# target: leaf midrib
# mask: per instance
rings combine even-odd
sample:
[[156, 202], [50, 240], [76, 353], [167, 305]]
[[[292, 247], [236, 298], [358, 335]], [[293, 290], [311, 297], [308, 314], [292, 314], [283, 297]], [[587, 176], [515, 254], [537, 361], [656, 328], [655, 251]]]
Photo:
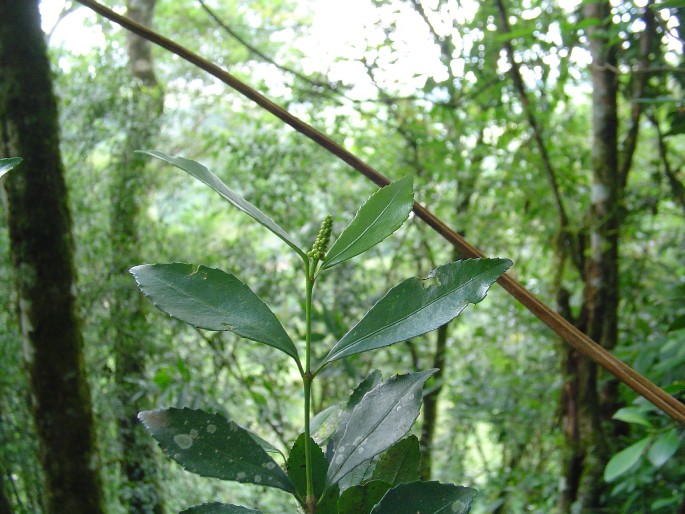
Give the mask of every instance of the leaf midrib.
[[[218, 314], [225, 315], [226, 311], [204, 301], [199, 297], [187, 294], [181, 289], [172, 283], [159, 276], [156, 278], [158, 280], [175, 291], [190, 299], [201, 305], [209, 308]], [[271, 342], [267, 343], [269, 332], [261, 330], [253, 325], [245, 322], [244, 317], [241, 321], [245, 324], [248, 324], [250, 328], [254, 328], [258, 335], [261, 335], [262, 339], [267, 339], [258, 342], [260, 342], [271, 345]], [[223, 329], [226, 331], [231, 331], [236, 332], [235, 330]], [[279, 345], [284, 342], [279, 340]], [[235, 324], [231, 326], [237, 325]]]
[[402, 190], [398, 190], [387, 204], [376, 217], [371, 224], [368, 225], [366, 229], [361, 232], [357, 238], [353, 240], [344, 248], [340, 251], [332, 258], [326, 263], [328, 268], [332, 262], [346, 251], [351, 247], [358, 241], [372, 228], [388, 209], [390, 209], [392, 203], [400, 194]]
[[[385, 415], [380, 420], [367, 434], [361, 441], [365, 441], [374, 433], [383, 421], [392, 413], [394, 408], [405, 396], [408, 390], [418, 382], [416, 381], [410, 383], [408, 387], [403, 391], [397, 402], [393, 402], [392, 408], [388, 409]], [[353, 455], [354, 451], [351, 451], [339, 466], [337, 471], [333, 476], [337, 475], [351, 456]], [[345, 431], [338, 444], [338, 447], [344, 439], [345, 436], [350, 425], [349, 422], [350, 417], [347, 421]], [[352, 471], [354, 467], [339, 478], [336, 482], [338, 482]], [[358, 444], [353, 450], [359, 447]], [[366, 461], [362, 461], [358, 464], [361, 464]]]
[[[420, 308], [393, 322], [371, 332], [365, 336], [348, 344], [339, 351], [338, 351], [331, 356], [326, 358], [326, 361], [331, 361], [336, 359], [348, 349], [354, 345], [358, 344], [381, 332], [389, 329], [403, 322], [410, 317], [415, 315], [421, 312], [446, 296], [455, 293], [469, 285], [472, 282], [493, 269], [491, 268], [484, 271], [478, 275], [473, 277], [468, 281], [457, 288], [450, 290], [434, 299]], [[466, 305], [472, 302], [466, 301], [465, 304]]]

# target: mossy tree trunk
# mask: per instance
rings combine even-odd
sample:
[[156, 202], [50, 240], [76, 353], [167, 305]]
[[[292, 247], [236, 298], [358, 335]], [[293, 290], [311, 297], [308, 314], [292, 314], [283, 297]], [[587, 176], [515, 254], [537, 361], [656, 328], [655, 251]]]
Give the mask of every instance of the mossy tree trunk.
[[95, 514], [103, 512], [103, 496], [96, 455], [94, 422], [82, 351], [83, 341], [75, 304], [75, 279], [71, 225], [59, 146], [57, 108], [52, 88], [50, 68], [44, 36], [41, 27], [37, 0], [3, 0], [0, 5], [0, 152], [5, 156], [21, 156], [25, 161], [9, 175], [5, 184], [12, 259], [15, 275], [17, 303], [24, 346], [24, 357], [30, 380], [32, 407], [38, 438], [40, 459], [44, 473], [46, 513]]
[[[119, 434], [122, 451], [122, 469], [124, 485], [119, 497], [129, 513], [136, 514], [163, 513], [163, 508], [158, 486], [157, 468], [153, 442], [137, 419], [137, 413], [150, 407], [141, 386], [146, 381], [145, 366], [151, 342], [145, 316], [146, 307], [128, 271], [133, 265], [142, 263], [139, 233], [141, 204], [145, 194], [145, 158], [134, 151], [148, 148], [155, 134], [162, 105], [162, 93], [155, 76], [149, 42], [129, 32], [127, 36], [127, 46], [132, 85], [129, 91], [126, 136], [119, 161], [113, 166], [110, 188], [111, 273], [114, 283], [111, 313], [115, 344], [116, 371], [115, 376], [119, 405], [118, 414]], [[156, 0], [128, 0], [128, 16], [145, 25], [151, 24]]]
[[0, 514], [13, 514], [14, 512], [13, 510], [4, 486], [4, 481], [5, 477], [3, 475], [3, 479], [0, 483]]
[[[611, 2], [601, 1], [582, 5], [583, 18], [598, 21], [587, 29], [588, 46], [592, 59], [590, 74], [592, 81], [592, 125], [591, 202], [587, 216], [588, 248], [581, 271], [584, 284], [582, 305], [578, 316], [573, 321], [584, 332], [608, 350], [615, 349], [619, 339], [620, 271], [620, 234], [626, 211], [624, 200], [627, 181], [637, 144], [643, 104], [638, 101], [645, 95], [654, 36], [655, 19], [649, 3], [642, 10], [644, 25], [637, 46], [636, 70], [632, 78], [632, 102], [630, 114], [620, 144], [618, 107], [619, 85], [618, 44], [606, 36], [612, 32]], [[604, 469], [615, 448], [611, 445], [618, 434], [619, 427], [610, 420], [619, 405], [618, 381], [600, 372], [596, 364], [567, 345], [563, 355], [562, 366], [564, 381], [562, 396], [563, 425], [567, 446], [564, 458], [563, 480], [559, 504], [561, 512], [596, 512], [609, 506], [605, 497]], [[568, 301], [564, 299], [560, 308], [571, 318]]]

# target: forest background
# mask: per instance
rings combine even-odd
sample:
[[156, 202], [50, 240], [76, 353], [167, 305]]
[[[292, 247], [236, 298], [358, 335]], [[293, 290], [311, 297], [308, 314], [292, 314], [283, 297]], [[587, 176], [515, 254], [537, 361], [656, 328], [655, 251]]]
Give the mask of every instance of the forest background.
[[[408, 0], [337, 2], [134, 0], [107, 3], [217, 63], [348, 148], [392, 179], [413, 175], [417, 198], [488, 255], [514, 259], [513, 274], [529, 289], [604, 346], [677, 397], [685, 391], [685, 283], [683, 279], [685, 124], [682, 2], [424, 1]], [[46, 188], [42, 194], [67, 200], [72, 220], [76, 308], [84, 366], [74, 370], [87, 378], [93, 427], [80, 427], [85, 445], [93, 434], [92, 486], [71, 495], [94, 496], [101, 512], [173, 512], [214, 497], [275, 513], [294, 509], [276, 492], [259, 492], [192, 476], [165, 460], [133, 419], [140, 409], [164, 405], [215, 409], [285, 449], [301, 425], [297, 382], [281, 357], [229, 334], [194, 331], [144, 304], [127, 269], [143, 262], [194, 262], [224, 268], [251, 284], [279, 316], [302, 328], [294, 264], [276, 239], [265, 236], [210, 192], [180, 174], [133, 153], [138, 148], [154, 148], [200, 161], [303, 241], [313, 240], [325, 214], [333, 214], [338, 231], [375, 187], [329, 154], [199, 70], [71, 2], [48, 1], [41, 5], [59, 117], [60, 147], [66, 189]], [[326, 370], [314, 397], [317, 412], [337, 403], [374, 367], [388, 374], [433, 367], [442, 369], [429, 385], [417, 432], [424, 446], [423, 476], [476, 487], [481, 492], [473, 512], [685, 512], [684, 429], [569, 348], [500, 288], [493, 288], [485, 301], [442, 329], [374, 356], [356, 356]], [[22, 340], [22, 286], [10, 234], [2, 230], [0, 350], [0, 512], [25, 513], [56, 512], [52, 476], [69, 475], [58, 463], [46, 467], [47, 444], [40, 435], [41, 395], [32, 376], [31, 341]], [[363, 265], [350, 261], [334, 278], [322, 281], [314, 316], [317, 338], [326, 349], [389, 287], [404, 277], [419, 275], [460, 255], [414, 217], [397, 235], [380, 245]], [[12, 204], [22, 179], [7, 178], [9, 214], [2, 222], [12, 226]], [[0, 16], [1, 35], [11, 34], [13, 17]], [[3, 5], [29, 11], [36, 2], [14, 0]], [[6, 102], [0, 116], [10, 119]]]

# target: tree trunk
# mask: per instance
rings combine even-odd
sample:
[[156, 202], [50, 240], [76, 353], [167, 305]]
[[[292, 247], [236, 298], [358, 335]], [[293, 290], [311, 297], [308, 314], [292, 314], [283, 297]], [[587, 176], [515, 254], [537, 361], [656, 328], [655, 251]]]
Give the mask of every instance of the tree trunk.
[[449, 324], [445, 324], [437, 329], [436, 336], [436, 348], [434, 354], [434, 358], [432, 367], [438, 369], [434, 376], [437, 385], [424, 397], [423, 406], [423, 420], [421, 430], [420, 444], [421, 452], [421, 479], [426, 481], [431, 479], [432, 471], [432, 460], [434, 435], [437, 424], [438, 414], [438, 402], [440, 393], [442, 390], [442, 379], [446, 362], [447, 343], [449, 328]]
[[[140, 200], [144, 195], [145, 158], [133, 152], [148, 147], [157, 127], [156, 122], [161, 111], [162, 97], [154, 74], [149, 43], [138, 36], [128, 33], [127, 45], [132, 85], [127, 116], [126, 137], [121, 159], [112, 170], [110, 219], [111, 259], [111, 273], [114, 282], [111, 315], [114, 330], [116, 369], [115, 377], [119, 406], [118, 419], [120, 440], [122, 451], [122, 468], [124, 483], [120, 497], [128, 512], [135, 514], [162, 514], [163, 508], [159, 492], [153, 441], [137, 420], [137, 413], [150, 407], [145, 401], [145, 396], [139, 384], [145, 382], [145, 367], [148, 351], [149, 333], [145, 317], [145, 305], [128, 272], [132, 266], [140, 263], [139, 224]], [[128, 16], [145, 25], [150, 25], [156, 0], [128, 0]]]
[[8, 176], [6, 185], [10, 239], [25, 363], [29, 376], [32, 395], [32, 409], [37, 431], [40, 459], [43, 469], [47, 513], [94, 514], [103, 512], [102, 487], [97, 468], [94, 422], [82, 351], [83, 342], [75, 305], [75, 276], [72, 257], [73, 247], [70, 216], [59, 148], [57, 106], [52, 90], [51, 75], [37, 1], [25, 0], [3, 0], [0, 5], [0, 152], [7, 156], [22, 156], [24, 162]]
[[[610, 2], [584, 4], [583, 14], [586, 19], [599, 19], [602, 24], [587, 28], [591, 56], [593, 129], [592, 142], [592, 200], [589, 215], [590, 251], [585, 260], [583, 302], [577, 326], [606, 349], [613, 349], [617, 342], [619, 287], [618, 281], [619, 245], [622, 187], [618, 164], [618, 141], [616, 48], [600, 35], [602, 31], [607, 31], [610, 20]], [[580, 507], [582, 512], [596, 512], [601, 506], [604, 487], [603, 471], [611, 454], [610, 436], [606, 424], [615, 410], [617, 402], [617, 382], [608, 379], [600, 386], [597, 365], [570, 347], [565, 347], [562, 361], [564, 380], [562, 403], [567, 450], [564, 460], [560, 505], [561, 512], [570, 512], [573, 505]]]
[[0, 483], [0, 514], [13, 514], [14, 512], [13, 510], [7, 494], [4, 484], [6, 476], [3, 476], [3, 479]]
[[[127, 133], [121, 161], [113, 172], [111, 187], [111, 212], [112, 274], [116, 283], [111, 313], [115, 328], [116, 366], [116, 383], [121, 406], [119, 416], [119, 427], [123, 458], [123, 473], [128, 486], [121, 496], [130, 513], [151, 513], [160, 514], [164, 511], [159, 493], [153, 441], [137, 420], [137, 413], [149, 407], [137, 384], [145, 380], [146, 344], [149, 334], [145, 317], [146, 305], [127, 272], [130, 267], [141, 262], [138, 225], [141, 199], [144, 195], [145, 158], [133, 152], [148, 147], [156, 130], [162, 106], [162, 94], [155, 77], [149, 42], [129, 32], [127, 39], [129, 66], [133, 84], [129, 107]], [[128, 16], [145, 25], [151, 25], [156, 0], [128, 0]]]

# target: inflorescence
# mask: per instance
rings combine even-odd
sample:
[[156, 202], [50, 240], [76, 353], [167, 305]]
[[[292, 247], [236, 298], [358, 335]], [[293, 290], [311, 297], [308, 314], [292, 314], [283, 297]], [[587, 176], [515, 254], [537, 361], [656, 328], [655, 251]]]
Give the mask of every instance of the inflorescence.
[[319, 232], [311, 250], [307, 254], [307, 256], [315, 260], [322, 260], [325, 256], [331, 236], [332, 224], [332, 216], [327, 215], [323, 221]]

